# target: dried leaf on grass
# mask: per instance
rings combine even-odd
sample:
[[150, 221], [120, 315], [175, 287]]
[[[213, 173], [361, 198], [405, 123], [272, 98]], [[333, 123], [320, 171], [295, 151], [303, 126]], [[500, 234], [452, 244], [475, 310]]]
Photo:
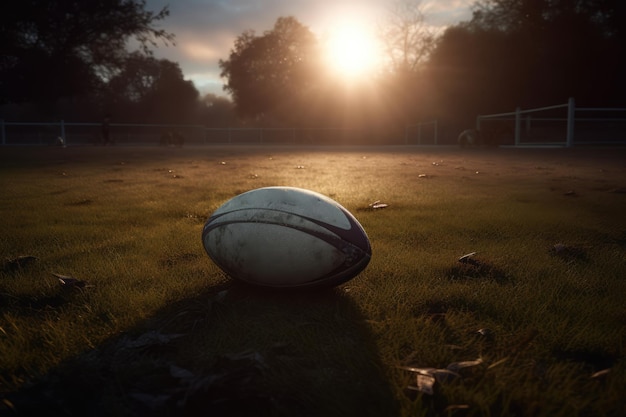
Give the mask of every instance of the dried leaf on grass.
[[423, 392], [429, 395], [433, 395], [435, 383], [446, 383], [461, 377], [460, 371], [464, 369], [480, 365], [484, 362], [482, 358], [470, 361], [463, 361], [450, 363], [445, 369], [428, 367], [424, 368], [405, 366], [400, 366], [397, 368], [416, 373], [416, 385], [406, 387], [411, 390]]
[[493, 334], [492, 330], [488, 328], [481, 328], [475, 332], [481, 336], [486, 337], [492, 336]]
[[51, 274], [57, 278], [61, 287], [66, 289], [75, 288], [80, 289], [84, 288], [93, 287], [93, 285], [89, 285], [86, 281], [69, 276], [55, 273]]
[[511, 282], [512, 277], [506, 272], [490, 262], [482, 260], [477, 260], [475, 251], [462, 256], [457, 259], [458, 263], [449, 269], [447, 273], [448, 278], [455, 280], [478, 279], [487, 279], [495, 281], [501, 284]]
[[421, 368], [406, 366], [399, 366], [398, 369], [401, 369], [420, 374], [425, 375], [432, 375], [433, 372], [437, 370], [437, 368], [427, 367], [429, 368]]
[[416, 390], [430, 395], [434, 395], [434, 390], [435, 378], [431, 376], [426, 375], [418, 374], [416, 380], [416, 386], [408, 386], [408, 389]]
[[590, 378], [595, 379], [601, 379], [606, 377], [610, 374], [611, 370], [612, 369], [608, 368], [596, 372], [593, 374], [592, 374]]
[[[15, 407], [11, 401], [7, 399], [3, 398], [1, 402], [1, 403], [4, 407], [4, 409], [9, 410], [16, 415], [17, 415], [17, 411]], [[0, 411], [3, 411], [3, 408], [0, 408]]]
[[447, 367], [448, 370], [454, 372], [458, 372], [462, 369], [476, 366], [482, 364], [483, 362], [482, 358], [478, 358], [477, 360], [469, 361], [454, 362], [449, 364]]
[[408, 386], [407, 388], [411, 390], [423, 392], [429, 395], [433, 395], [434, 391], [434, 385], [436, 382], [441, 383], [445, 383], [461, 376], [458, 373], [450, 369], [428, 368], [420, 368], [404, 366], [400, 366], [399, 369], [403, 369], [417, 374], [416, 377], [416, 386]]
[[472, 252], [467, 254], [466, 254], [458, 258], [458, 262], [463, 263], [475, 265], [479, 265], [477, 260], [473, 259], [477, 252]]
[[389, 204], [383, 203], [379, 200], [377, 200], [370, 204], [369, 203], [369, 207], [374, 210], [379, 209], [387, 208]]
[[356, 209], [362, 211], [371, 211], [384, 209], [390, 206], [389, 205], [389, 204], [381, 202], [381, 200], [377, 200], [371, 203], [370, 202], [367, 206], [363, 206]]

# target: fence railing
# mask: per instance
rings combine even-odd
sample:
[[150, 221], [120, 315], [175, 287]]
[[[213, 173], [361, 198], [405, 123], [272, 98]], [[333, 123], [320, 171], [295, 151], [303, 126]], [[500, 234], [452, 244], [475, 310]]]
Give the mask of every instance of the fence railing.
[[[386, 132], [355, 128], [281, 128], [239, 127], [209, 128], [199, 125], [148, 124], [110, 124], [110, 136], [117, 144], [169, 144], [163, 137], [174, 134], [186, 144], [302, 144], [307, 145], [360, 144], [376, 144], [439, 145], [439, 123], [435, 120], [405, 126], [404, 131]], [[570, 146], [588, 144], [626, 144], [626, 108], [600, 108], [576, 107], [574, 98], [570, 98], [567, 103], [531, 109], [517, 109], [512, 112], [476, 116], [476, 127], [482, 135], [486, 132], [506, 136], [505, 140], [493, 140], [494, 144], [511, 144], [515, 146]], [[0, 145], [56, 145], [69, 146], [102, 143], [101, 124], [67, 122], [62, 120], [53, 122], [9, 122], [0, 120]]]
[[[97, 144], [102, 142], [103, 138], [100, 123], [87, 123], [67, 122], [63, 120], [52, 122], [8, 122], [0, 119], [0, 145], [50, 145], [55, 144], [62, 145]], [[111, 135], [114, 141], [121, 142], [160, 143], [165, 133], [176, 132], [182, 132], [195, 138], [203, 138], [205, 129], [203, 126], [191, 125], [145, 124], [110, 124]]]
[[[110, 123], [110, 136], [113, 142], [120, 144], [167, 144], [165, 137], [173, 135], [182, 139], [185, 144], [304, 144], [319, 145], [342, 144], [391, 143], [400, 144], [404, 139], [393, 133], [386, 134], [363, 128], [316, 128], [240, 127], [212, 128], [198, 125], [138, 124]], [[9, 122], [0, 120], [0, 145], [56, 145], [71, 146], [103, 143], [103, 138], [100, 123], [75, 123], [62, 120], [53, 122]]]
[[[511, 112], [476, 116], [476, 128], [481, 132], [485, 130], [492, 132], [501, 133], [505, 131], [512, 131], [514, 146], [530, 146], [534, 145], [571, 147], [575, 145], [592, 144], [626, 144], [626, 108], [604, 108], [576, 107], [574, 98], [569, 98], [568, 103], [523, 110], [518, 107], [515, 111]], [[498, 128], [484, 129], [485, 122], [500, 122]], [[599, 117], [580, 117], [582, 113], [593, 114], [604, 114]], [[543, 140], [533, 142], [533, 133], [535, 138], [543, 136]], [[619, 114], [623, 117], [607, 117], [608, 114]], [[557, 140], [546, 141], [545, 137]], [[556, 112], [565, 114], [549, 115]], [[602, 138], [603, 134], [608, 138]]]

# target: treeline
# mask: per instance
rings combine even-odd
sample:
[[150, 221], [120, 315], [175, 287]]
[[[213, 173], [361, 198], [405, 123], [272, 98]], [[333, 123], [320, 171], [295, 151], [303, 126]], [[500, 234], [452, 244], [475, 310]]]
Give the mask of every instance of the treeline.
[[518, 106], [525, 108], [565, 103], [569, 97], [575, 97], [578, 104], [585, 106], [624, 106], [626, 102], [626, 36], [623, 23], [626, 16], [626, 3], [620, 0], [488, 0], [479, 2], [475, 5], [472, 19], [450, 28], [443, 34], [424, 69], [426, 82], [431, 90], [435, 109], [441, 115], [448, 114], [450, 118], [470, 122], [475, 115], [514, 110]]
[[[23, 0], [1, 2], [0, 10], [0, 118], [12, 121], [98, 121], [111, 114], [113, 122], [197, 124], [220, 127], [232, 125], [234, 117], [232, 101], [211, 95], [201, 97], [192, 82], [185, 80], [179, 65], [174, 62], [154, 58], [152, 48], [161, 45], [169, 46], [175, 43], [175, 35], [158, 28], [159, 23], [170, 15], [167, 7], [155, 12], [145, 10], [145, 0], [121, 0], [70, 2], [62, 0]], [[129, 42], [138, 45], [135, 52], [128, 52]]]
[[[92, 122], [99, 121], [106, 115], [110, 116], [114, 123], [192, 124], [204, 125], [210, 127], [223, 127], [234, 126], [238, 123], [232, 101], [224, 97], [208, 94], [201, 97], [192, 82], [184, 79], [183, 74], [178, 64], [167, 60], [159, 60], [133, 53], [127, 60], [119, 73], [106, 82], [99, 81], [97, 86], [84, 93], [71, 96], [61, 95], [52, 100], [25, 100], [6, 102], [0, 109], [0, 118], [9, 121], [51, 121]], [[49, 74], [50, 82], [55, 82], [52, 74]]]
[[[145, 11], [144, 1], [77, 2], [28, 0], [2, 3], [0, 13], [2, 52], [0, 63], [0, 117], [7, 119], [57, 119], [94, 121], [110, 111], [116, 122], [129, 122], [199, 124], [214, 127], [237, 126], [328, 127], [368, 129], [381, 137], [418, 121], [437, 119], [453, 133], [473, 125], [475, 115], [565, 102], [571, 96], [584, 106], [626, 106], [626, 38], [623, 26], [626, 4], [621, 0], [482, 0], [475, 2], [471, 20], [455, 24], [436, 36], [427, 29], [418, 0], [399, 0], [380, 34], [389, 55], [388, 66], [367, 82], [355, 84], [327, 76], [323, 69], [318, 38], [294, 17], [280, 17], [273, 28], [260, 34], [248, 30], [238, 37], [228, 57], [219, 62], [231, 100], [210, 95], [202, 98], [192, 83], [185, 80], [178, 63], [155, 59], [150, 52], [152, 45], [174, 43], [174, 35], [155, 28], [157, 23], [169, 15], [167, 7], [157, 13]], [[134, 38], [139, 46], [137, 53], [126, 53], [127, 40]], [[398, 43], [410, 37], [416, 40], [410, 44]]]

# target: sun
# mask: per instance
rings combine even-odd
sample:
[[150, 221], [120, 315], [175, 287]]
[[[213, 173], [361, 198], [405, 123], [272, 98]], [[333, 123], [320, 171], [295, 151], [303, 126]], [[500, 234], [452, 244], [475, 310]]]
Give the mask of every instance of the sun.
[[371, 31], [365, 27], [354, 24], [345, 24], [334, 28], [325, 36], [324, 48], [326, 61], [332, 73], [339, 76], [349, 79], [354, 79], [373, 76], [380, 64], [381, 60], [381, 55], [379, 43]]

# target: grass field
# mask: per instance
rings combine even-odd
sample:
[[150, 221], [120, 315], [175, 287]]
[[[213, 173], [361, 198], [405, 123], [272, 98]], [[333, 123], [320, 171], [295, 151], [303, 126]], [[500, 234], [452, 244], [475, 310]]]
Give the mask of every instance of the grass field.
[[[0, 415], [181, 416], [625, 416], [626, 357], [626, 149], [583, 149], [309, 148], [213, 147], [176, 149], [120, 147], [34, 148], [0, 148], [0, 386]], [[311, 293], [266, 292], [232, 282], [205, 256], [200, 237], [204, 221], [222, 203], [241, 192], [269, 185], [298, 186], [326, 194], [350, 210], [366, 229], [374, 249], [371, 263], [358, 277], [333, 290]], [[54, 273], [79, 279], [79, 284], [62, 286]], [[459, 256], [476, 251], [471, 263], [459, 263]], [[390, 206], [374, 211], [369, 205], [378, 200]]]

